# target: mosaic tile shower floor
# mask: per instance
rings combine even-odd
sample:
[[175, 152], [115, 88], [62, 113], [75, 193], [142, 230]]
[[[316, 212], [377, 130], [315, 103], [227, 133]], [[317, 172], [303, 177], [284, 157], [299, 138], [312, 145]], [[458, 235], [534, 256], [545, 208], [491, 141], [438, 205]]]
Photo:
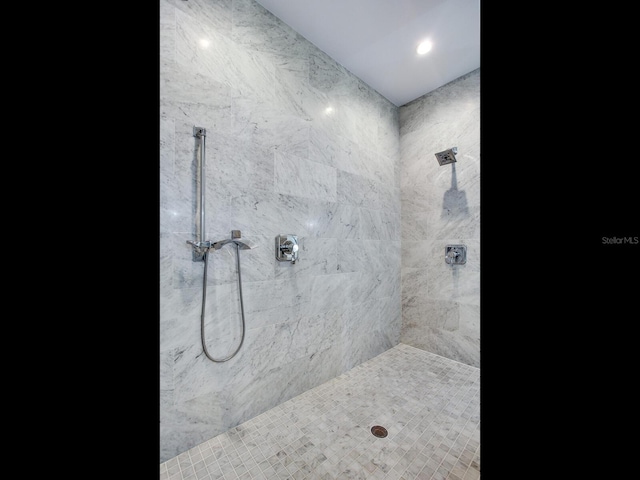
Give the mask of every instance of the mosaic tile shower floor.
[[[400, 344], [353, 369], [175, 457], [160, 464], [160, 480], [254, 480], [258, 479], [329, 480], [368, 479], [383, 480], [474, 480], [480, 478], [480, 422], [479, 418], [480, 382], [479, 369], [404, 344]], [[371, 434], [371, 428], [377, 425], [385, 427], [389, 433], [384, 439]]]

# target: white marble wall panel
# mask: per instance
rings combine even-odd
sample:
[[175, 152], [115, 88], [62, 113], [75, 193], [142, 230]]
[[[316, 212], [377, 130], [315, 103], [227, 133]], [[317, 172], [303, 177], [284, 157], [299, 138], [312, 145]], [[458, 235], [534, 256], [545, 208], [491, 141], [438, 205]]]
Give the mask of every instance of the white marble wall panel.
[[349, 110], [355, 118], [355, 137], [359, 145], [370, 146], [378, 144], [378, 126], [376, 121], [367, 121], [364, 119], [373, 119], [378, 120], [379, 116], [379, 112], [377, 103], [380, 97], [377, 93], [359, 79], [355, 95], [349, 97], [348, 102], [351, 107]]
[[349, 205], [341, 204], [334, 202], [316, 202], [310, 205], [308, 217], [311, 220], [308, 225], [309, 234], [320, 237], [327, 237], [340, 239], [356, 239], [361, 238], [360, 215], [360, 209]]
[[[398, 342], [401, 335], [415, 339], [416, 345], [470, 363], [477, 362], [478, 304], [471, 276], [458, 277], [459, 284], [448, 283], [439, 264], [423, 263], [410, 245], [400, 250], [400, 235], [419, 244], [428, 233], [431, 240], [477, 241], [479, 214], [478, 170], [470, 167], [480, 156], [468, 153], [479, 145], [464, 117], [478, 120], [477, 104], [447, 106], [446, 102], [464, 100], [468, 85], [447, 94], [439, 92], [423, 104], [407, 105], [407, 127], [400, 142], [400, 111], [251, 0], [193, 1], [161, 1], [161, 361], [161, 457], [168, 458], [354, 366]], [[214, 240], [228, 237], [231, 229], [238, 229], [259, 248], [241, 252], [247, 321], [246, 342], [238, 356], [221, 366], [205, 359], [200, 346], [199, 321], [203, 264], [192, 261], [186, 239], [193, 238], [196, 193], [193, 124], [208, 128], [207, 211], [207, 237]], [[233, 250], [228, 248], [214, 253], [206, 292], [213, 306], [206, 324], [211, 350], [237, 339], [239, 314]], [[449, 137], [433, 125], [440, 115], [449, 115], [449, 129], [465, 133], [455, 138], [462, 153], [456, 166], [458, 197], [446, 196], [452, 178], [437, 168], [433, 147], [449, 148]], [[296, 266], [275, 261], [273, 247], [276, 233], [297, 233], [301, 240], [301, 259]], [[286, 185], [282, 171], [288, 162], [335, 174], [335, 185], [320, 173], [310, 186], [297, 174], [294, 184]], [[418, 153], [434, 162], [426, 167], [406, 160], [401, 179], [400, 156], [412, 159]], [[400, 303], [405, 303], [408, 323], [401, 329]], [[424, 301], [424, 292], [442, 299]], [[478, 270], [471, 261], [465, 275]], [[409, 266], [400, 273], [401, 257]], [[436, 283], [429, 283], [428, 269]], [[209, 39], [208, 48], [198, 42]]]
[[385, 240], [390, 241], [397, 240], [400, 236], [401, 227], [399, 215], [394, 211], [382, 210], [360, 209], [361, 213], [361, 227], [362, 229], [361, 238]]
[[230, 38], [237, 44], [249, 51], [254, 51], [280, 57], [283, 53], [290, 54], [299, 50], [301, 56], [307, 56], [309, 49], [308, 43], [295, 31], [253, 0], [233, 0], [233, 27]]
[[346, 69], [335, 61], [322, 51], [317, 50], [309, 55], [309, 84], [320, 91], [331, 95], [337, 98], [341, 97], [346, 99], [354, 96], [356, 92], [358, 82], [356, 78], [350, 75]]
[[[175, 123], [171, 118], [161, 117], [160, 122], [160, 167], [159, 171], [160, 181], [160, 196], [159, 200], [160, 208], [160, 232], [170, 232], [176, 230], [173, 222], [176, 215], [175, 211], [176, 207], [174, 204], [175, 198], [173, 194], [175, 190], [174, 182], [175, 174], [174, 166], [175, 138]], [[181, 208], [191, 212], [191, 205], [182, 204]]]
[[160, 68], [161, 72], [165, 72], [167, 66], [171, 67], [175, 62], [175, 30], [176, 26], [175, 19], [175, 9], [170, 3], [164, 0], [160, 0], [159, 19], [160, 24], [159, 33], [161, 39], [159, 52]]
[[242, 97], [235, 97], [233, 101], [233, 135], [243, 142], [255, 142], [267, 146], [271, 146], [281, 152], [286, 152], [304, 158], [308, 157], [308, 148], [310, 122], [303, 118], [296, 117], [285, 110], [275, 107], [271, 101], [265, 99], [253, 100]]
[[[394, 133], [400, 131], [399, 109], [392, 105], [386, 103], [378, 105], [379, 115], [377, 139], [378, 139], [377, 150], [381, 156], [391, 159], [399, 158], [400, 152], [400, 138]], [[399, 173], [400, 163], [389, 160], [394, 168], [393, 177], [388, 179], [392, 184], [396, 181], [399, 189], [401, 177]]]
[[212, 188], [216, 191], [221, 191], [231, 196], [235, 196], [244, 191], [259, 190], [273, 191], [274, 185], [274, 149], [258, 143], [245, 143], [235, 136], [213, 133], [207, 137], [206, 166], [209, 171], [206, 179], [212, 179]]
[[276, 151], [274, 175], [275, 191], [282, 194], [322, 200], [336, 201], [336, 169], [322, 164], [300, 158], [290, 154], [282, 153]]
[[349, 160], [349, 147], [346, 139], [339, 136], [334, 136], [330, 135], [323, 129], [316, 126], [311, 126], [309, 133], [309, 159], [330, 166], [342, 169], [344, 164]]
[[356, 240], [348, 239], [341, 240], [337, 248], [337, 256], [338, 270], [341, 272], [353, 272], [357, 271], [374, 272], [393, 270], [400, 261], [400, 242], [396, 241], [391, 242], [382, 240], [376, 240], [360, 239]]
[[355, 284], [351, 292], [351, 303], [356, 304], [364, 303], [373, 298], [386, 298], [394, 296], [400, 292], [400, 277], [395, 275], [393, 271], [387, 271], [383, 272], [361, 272], [350, 274], [354, 276], [359, 276], [358, 283]]
[[469, 338], [471, 342], [479, 342], [480, 338], [480, 305], [466, 304], [459, 304], [459, 333], [463, 336]]
[[336, 304], [343, 305], [351, 305], [353, 301], [352, 291], [358, 287], [357, 283], [361, 278], [360, 273], [349, 273], [326, 275], [312, 277], [311, 282], [311, 289], [308, 306], [308, 314], [314, 314], [332, 309]]
[[161, 0], [161, 12], [166, 9], [173, 13], [172, 7], [194, 19], [195, 19], [218, 32], [224, 33], [230, 36], [232, 23], [233, 13], [231, 7], [234, 0]]
[[339, 202], [371, 209], [382, 209], [393, 210], [396, 206], [396, 191], [392, 185], [368, 178], [338, 170], [337, 173], [337, 198]]
[[[480, 220], [480, 174], [479, 69], [434, 91], [400, 108], [401, 193], [402, 211], [402, 319], [401, 342], [439, 354], [475, 366], [479, 366], [479, 342], [480, 264], [479, 254]], [[467, 264], [451, 266], [444, 262], [446, 244], [463, 244], [467, 246]], [[435, 153], [453, 147], [458, 147], [457, 163], [442, 166], [438, 164]]]
[[336, 348], [330, 348], [316, 353], [304, 359], [306, 367], [304, 373], [300, 373], [300, 359], [276, 366], [270, 365], [264, 362], [260, 364], [264, 368], [260, 375], [255, 377], [242, 388], [234, 389], [229, 404], [234, 405], [235, 409], [230, 409], [229, 413], [234, 415], [236, 424], [243, 418], [250, 418], [272, 407], [269, 405], [278, 405], [298, 394], [299, 389], [306, 390], [335, 377], [335, 371], [343, 371], [342, 362], [343, 354], [341, 350]]
[[276, 61], [275, 82], [275, 96], [274, 100], [280, 108], [299, 119], [309, 122], [323, 115], [328, 102], [326, 96], [309, 86], [306, 80], [309, 75], [309, 64], [306, 58], [302, 59], [298, 57], [278, 57]]
[[433, 264], [430, 256], [436, 255], [439, 260], [438, 252], [434, 252], [433, 247], [433, 241], [425, 238], [429, 237], [423, 237], [426, 239], [417, 240], [407, 239], [403, 239], [401, 246], [402, 262], [403, 268], [418, 269], [425, 269]]

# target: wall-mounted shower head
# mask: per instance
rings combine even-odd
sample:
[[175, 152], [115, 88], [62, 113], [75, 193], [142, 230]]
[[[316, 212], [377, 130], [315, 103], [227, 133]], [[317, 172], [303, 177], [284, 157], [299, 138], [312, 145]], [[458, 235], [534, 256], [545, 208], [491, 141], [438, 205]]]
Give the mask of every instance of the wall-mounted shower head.
[[435, 155], [438, 161], [440, 166], [456, 162], [457, 161], [455, 156], [457, 153], [457, 147], [453, 147], [444, 151], [436, 153]]

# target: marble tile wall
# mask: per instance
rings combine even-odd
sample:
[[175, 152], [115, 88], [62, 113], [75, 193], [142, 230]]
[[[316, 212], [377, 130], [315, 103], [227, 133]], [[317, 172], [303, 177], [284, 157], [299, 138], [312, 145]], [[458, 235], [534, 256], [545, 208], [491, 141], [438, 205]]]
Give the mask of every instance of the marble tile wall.
[[[400, 132], [399, 109], [252, 0], [160, 0], [160, 461], [167, 460], [397, 345], [401, 334], [401, 258]], [[243, 237], [257, 244], [258, 248], [240, 251], [247, 336], [238, 355], [226, 363], [213, 363], [203, 355], [200, 332], [203, 262], [192, 262], [192, 249], [185, 241], [195, 239], [197, 214], [196, 145], [193, 126], [206, 127], [206, 240], [216, 241], [228, 238], [232, 229], [241, 230]], [[218, 359], [235, 349], [241, 333], [234, 249], [226, 247], [209, 256], [205, 331], [208, 352]], [[275, 260], [274, 238], [279, 233], [298, 234], [301, 257], [295, 266]]]
[[[401, 342], [477, 367], [480, 361], [480, 253], [479, 249], [480, 229], [480, 71], [476, 70], [400, 108], [401, 178], [402, 323]], [[467, 264], [451, 266], [443, 261], [446, 244], [465, 244], [467, 248]], [[453, 147], [458, 147], [456, 163], [440, 166], [434, 154]]]

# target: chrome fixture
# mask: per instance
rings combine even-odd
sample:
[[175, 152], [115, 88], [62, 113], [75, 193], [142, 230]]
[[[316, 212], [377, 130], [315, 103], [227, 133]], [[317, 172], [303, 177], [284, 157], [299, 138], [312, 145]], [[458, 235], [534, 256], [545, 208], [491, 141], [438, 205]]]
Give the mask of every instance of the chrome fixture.
[[211, 245], [214, 249], [214, 250], [218, 250], [228, 243], [235, 243], [238, 249], [242, 249], [243, 250], [255, 248], [257, 245], [252, 242], [248, 242], [245, 240], [240, 240], [241, 234], [240, 230], [232, 230], [230, 239], [228, 239], [216, 242]]
[[457, 161], [455, 156], [457, 153], [457, 147], [453, 147], [444, 151], [436, 153], [435, 155], [438, 161], [440, 166], [456, 162]]
[[[211, 360], [218, 363], [226, 362], [235, 356], [240, 349], [244, 341], [245, 335], [245, 317], [243, 301], [241, 273], [240, 260], [240, 250], [255, 248], [257, 245], [240, 240], [241, 234], [240, 230], [232, 230], [231, 238], [213, 243], [209, 242], [210, 247], [206, 249], [204, 256], [205, 264], [203, 278], [203, 291], [201, 313], [201, 339], [203, 350], [206, 356]], [[228, 356], [222, 359], [215, 359], [209, 353], [206, 346], [204, 324], [206, 300], [207, 267], [208, 265], [208, 253], [211, 248], [215, 251], [227, 244], [234, 244], [236, 247], [236, 256], [239, 296], [241, 311], [242, 330], [241, 339], [239, 344], [235, 351]]]
[[445, 248], [445, 262], [450, 265], [459, 264], [466, 264], [466, 245], [447, 245]]
[[[185, 241], [193, 247], [192, 261], [204, 261], [202, 302], [201, 307], [201, 341], [204, 353], [212, 361], [218, 363], [226, 362], [235, 356], [243, 344], [245, 336], [245, 318], [243, 302], [240, 259], [240, 250], [255, 248], [255, 244], [242, 240], [240, 230], [232, 230], [231, 238], [215, 242], [204, 240], [205, 214], [205, 142], [206, 132], [204, 128], [193, 126], [193, 136], [200, 140], [200, 154], [198, 158], [199, 168], [199, 181], [195, 182], [199, 185], [198, 206], [200, 220], [197, 226], [196, 241], [189, 240]], [[205, 340], [205, 315], [208, 260], [209, 252], [220, 249], [227, 244], [234, 244], [236, 248], [236, 256], [239, 296], [241, 310], [242, 332], [240, 343], [234, 352], [222, 359], [215, 359], [208, 352]]]
[[195, 262], [204, 261], [205, 252], [211, 247], [210, 242], [204, 241], [205, 235], [205, 148], [206, 128], [193, 126], [193, 136], [199, 139], [200, 153], [198, 157], [199, 173], [199, 182], [196, 183], [199, 190], [198, 200], [199, 222], [197, 225], [196, 242], [187, 241], [194, 246], [192, 260]]
[[294, 265], [298, 259], [298, 252], [299, 250], [298, 239], [296, 235], [286, 234], [280, 234], [275, 238], [276, 254], [276, 259], [279, 261], [289, 261]]

